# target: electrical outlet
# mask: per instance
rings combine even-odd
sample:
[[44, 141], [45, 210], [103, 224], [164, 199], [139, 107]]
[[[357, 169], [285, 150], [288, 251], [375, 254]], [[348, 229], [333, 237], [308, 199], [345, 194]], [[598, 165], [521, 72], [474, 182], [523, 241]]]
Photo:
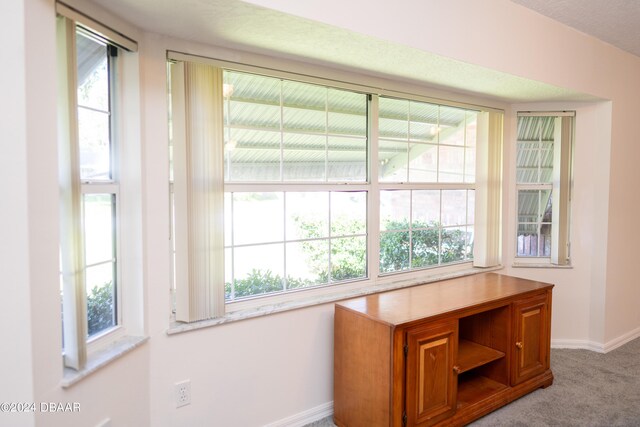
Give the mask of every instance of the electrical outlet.
[[191, 404], [191, 385], [190, 380], [185, 380], [175, 384], [175, 394], [176, 408]]

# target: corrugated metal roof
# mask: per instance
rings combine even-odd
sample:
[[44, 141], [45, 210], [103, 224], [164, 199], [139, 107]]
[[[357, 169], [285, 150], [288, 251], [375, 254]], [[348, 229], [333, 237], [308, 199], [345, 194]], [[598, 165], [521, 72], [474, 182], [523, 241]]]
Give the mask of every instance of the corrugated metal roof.
[[[516, 167], [518, 183], [535, 183], [548, 184], [552, 183], [554, 140], [554, 131], [555, 117], [546, 116], [542, 117], [520, 116], [517, 125], [518, 134]], [[518, 222], [550, 222], [552, 209], [551, 202], [551, 190], [520, 190], [518, 194]], [[518, 234], [529, 234], [534, 232], [524, 227]]]
[[[228, 88], [232, 88], [230, 95], [225, 101], [225, 140], [228, 148], [226, 165], [239, 170], [230, 174], [231, 181], [250, 173], [249, 169], [258, 167], [272, 170], [267, 175], [276, 180], [280, 179], [280, 167], [273, 166], [279, 163], [281, 154], [285, 163], [282, 168], [285, 179], [299, 178], [291, 174], [295, 169], [301, 172], [300, 180], [310, 176], [342, 176], [366, 180], [367, 108], [367, 95], [327, 87], [238, 72], [225, 71], [224, 81]], [[381, 97], [379, 125], [381, 138], [394, 140], [436, 143], [446, 129], [458, 127], [468, 121], [475, 120], [475, 114], [462, 109], [425, 103]], [[406, 157], [406, 150], [385, 149], [382, 143], [378, 158], [386, 164], [397, 155]], [[451, 139], [450, 143], [459, 144], [459, 139]], [[297, 164], [304, 165], [304, 169], [293, 166]]]

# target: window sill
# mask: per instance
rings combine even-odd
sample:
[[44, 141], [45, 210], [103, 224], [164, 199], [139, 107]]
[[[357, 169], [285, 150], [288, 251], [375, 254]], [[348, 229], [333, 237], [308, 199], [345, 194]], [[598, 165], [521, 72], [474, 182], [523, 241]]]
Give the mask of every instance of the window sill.
[[65, 368], [61, 385], [63, 388], [67, 388], [75, 384], [106, 365], [130, 352], [134, 349], [140, 346], [149, 339], [149, 337], [129, 336], [124, 336], [106, 347], [89, 355], [85, 368], [79, 371], [74, 370], [69, 368]]
[[410, 280], [402, 280], [369, 286], [362, 288], [344, 291], [340, 291], [324, 295], [317, 295], [302, 299], [267, 305], [230, 312], [221, 317], [189, 323], [173, 321], [165, 333], [172, 335], [209, 327], [217, 326], [242, 320], [260, 317], [272, 314], [308, 307], [330, 303], [351, 298], [408, 287], [425, 284], [448, 279], [503, 269], [502, 265], [488, 268], [482, 268], [472, 267], [467, 269], [435, 275], [429, 275], [428, 277]]
[[512, 268], [539, 268], [562, 269], [573, 269], [573, 265], [558, 265], [547, 263], [525, 263], [515, 262], [512, 264]]

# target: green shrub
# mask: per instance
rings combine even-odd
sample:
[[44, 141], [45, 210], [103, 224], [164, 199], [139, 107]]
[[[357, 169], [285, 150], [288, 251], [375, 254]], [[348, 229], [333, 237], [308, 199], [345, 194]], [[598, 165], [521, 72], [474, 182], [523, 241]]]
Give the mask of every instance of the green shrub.
[[107, 328], [115, 325], [114, 320], [114, 294], [111, 280], [100, 286], [93, 287], [90, 294], [87, 295], [87, 308], [88, 330], [88, 335], [90, 336]]
[[[424, 223], [414, 222], [411, 240], [409, 231], [389, 232], [381, 233], [380, 244], [380, 271], [387, 272], [406, 270], [410, 268], [418, 268], [464, 260], [468, 251], [464, 231], [456, 229], [444, 229], [437, 223]], [[331, 272], [328, 271], [326, 251], [318, 248], [314, 241], [301, 242], [309, 268], [316, 276], [316, 280], [305, 280], [287, 276], [287, 289], [292, 289], [351, 279], [365, 277], [366, 273], [366, 244], [362, 245], [362, 238], [339, 238], [331, 240]], [[234, 280], [234, 298], [277, 292], [284, 290], [284, 278], [268, 270], [264, 271], [254, 269], [246, 278]], [[333, 223], [332, 235], [350, 235], [361, 234], [364, 227], [360, 221], [352, 220], [340, 220]], [[310, 239], [323, 237], [323, 222], [301, 222], [297, 219], [302, 239]], [[409, 226], [408, 221], [391, 221], [386, 224], [388, 230], [407, 230]], [[225, 298], [231, 298], [231, 283], [225, 283]], [[409, 263], [409, 252], [413, 250], [411, 267]]]

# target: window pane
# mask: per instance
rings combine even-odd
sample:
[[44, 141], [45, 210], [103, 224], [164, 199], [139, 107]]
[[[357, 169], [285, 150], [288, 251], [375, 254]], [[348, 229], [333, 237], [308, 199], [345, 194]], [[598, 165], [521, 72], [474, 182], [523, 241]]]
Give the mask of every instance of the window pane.
[[380, 97], [379, 100], [379, 134], [380, 138], [390, 138], [407, 140], [408, 135], [409, 101]]
[[468, 251], [466, 243], [467, 239], [465, 227], [456, 227], [454, 228], [443, 228], [441, 238], [441, 260], [442, 264], [464, 260]]
[[439, 247], [439, 228], [432, 228], [434, 227], [412, 231], [412, 255], [411, 268], [420, 268], [439, 264], [439, 259], [438, 249]]
[[307, 132], [316, 132], [325, 133], [327, 122], [326, 104], [327, 100], [327, 88], [321, 86], [289, 81], [283, 81], [282, 85], [283, 99], [283, 129], [291, 131], [292, 130]]
[[111, 179], [111, 154], [109, 120], [109, 114], [80, 107], [78, 110], [78, 131], [80, 154], [81, 179], [86, 180], [107, 180]]
[[474, 111], [466, 111], [466, 124], [465, 145], [468, 147], [476, 147], [477, 131], [477, 119], [478, 113]]
[[225, 111], [227, 119], [224, 125], [280, 130], [280, 80], [273, 78], [250, 74], [226, 71], [224, 75], [225, 92], [226, 96]]
[[249, 296], [282, 291], [284, 287], [284, 244], [271, 244], [265, 245], [234, 248], [233, 269], [234, 267], [234, 284], [235, 298], [240, 298]]
[[406, 190], [400, 191], [380, 191], [380, 231], [393, 230], [409, 230], [410, 204], [411, 191]]
[[551, 190], [518, 190], [518, 222], [551, 222], [552, 218], [552, 205]]
[[552, 181], [554, 154], [553, 141], [542, 141], [540, 149], [540, 183], [551, 183]]
[[328, 181], [355, 182], [366, 182], [367, 178], [367, 139], [362, 139], [330, 136], [328, 140]]
[[363, 137], [367, 137], [367, 99], [366, 95], [342, 90], [328, 89], [328, 130], [329, 134], [347, 135]]
[[443, 226], [462, 225], [467, 223], [466, 213], [467, 211], [467, 190], [442, 190], [442, 215], [441, 220]]
[[366, 278], [366, 237], [355, 237], [335, 238], [331, 239], [331, 282], [362, 278]]
[[379, 178], [381, 182], [408, 182], [407, 172], [408, 164], [408, 143], [404, 142], [379, 140]]
[[439, 137], [438, 139], [440, 144], [464, 146], [465, 141], [466, 111], [458, 108], [444, 106], [440, 106], [439, 119]]
[[77, 55], [78, 105], [104, 111], [109, 111], [109, 80], [108, 67], [107, 46], [103, 43], [97, 41], [81, 33], [77, 33], [76, 41]]
[[465, 150], [465, 172], [464, 183], [474, 183], [475, 181], [476, 156], [476, 151], [475, 147], [470, 147]]
[[331, 192], [331, 236], [342, 236], [366, 233], [367, 193], [362, 191], [360, 192]]
[[[295, 134], [284, 134], [283, 171], [283, 179], [286, 181], [313, 181], [320, 182], [325, 181], [326, 171], [326, 159], [327, 137], [323, 135]], [[280, 160], [274, 157], [273, 161], [275, 165]]]
[[438, 178], [439, 182], [463, 182], [464, 176], [464, 167], [465, 161], [464, 157], [465, 153], [465, 149], [461, 147], [439, 146], [439, 173]]
[[96, 334], [116, 325], [114, 274], [114, 264], [110, 262], [92, 267], [86, 269], [87, 314], [88, 328], [88, 336], [90, 337]]
[[473, 259], [473, 255], [474, 241], [475, 234], [474, 227], [472, 226], [467, 226], [466, 229], [466, 258], [469, 259]]
[[233, 223], [234, 245], [251, 244], [269, 242], [278, 242], [284, 240], [284, 214], [283, 193], [279, 192], [238, 192], [233, 194]]
[[468, 196], [467, 203], [467, 224], [474, 224], [475, 222], [475, 190], [468, 190], [467, 195]]
[[538, 257], [538, 224], [518, 224], [517, 249], [517, 255], [521, 257]]
[[228, 133], [225, 143], [225, 153], [229, 160], [224, 165], [229, 169], [225, 174], [229, 176], [231, 181], [252, 181], [256, 182], [280, 180], [280, 140], [281, 136], [279, 132], [241, 129], [233, 129]]
[[416, 102], [411, 101], [410, 104], [410, 139], [425, 142], [437, 142], [438, 126], [438, 105]]
[[317, 241], [311, 241], [287, 243], [286, 250], [287, 288], [292, 289], [328, 283], [329, 277], [329, 240], [319, 240]]
[[551, 190], [520, 190], [518, 193], [518, 220], [522, 223], [531, 223], [529, 224], [519, 224], [518, 229], [518, 256], [533, 256], [546, 257], [550, 256], [551, 248], [551, 235], [552, 207]]
[[234, 299], [236, 297], [231, 293], [233, 292], [232, 288], [233, 266], [233, 250], [230, 248], [225, 249], [225, 298], [226, 300], [230, 299]]
[[409, 263], [410, 231], [403, 231], [401, 232], [382, 232], [380, 236], [380, 272], [384, 273], [405, 270], [409, 268]]
[[535, 142], [518, 142], [517, 159], [517, 183], [536, 183], [539, 179], [539, 143]]
[[429, 144], [411, 144], [410, 161], [410, 182], [437, 182], [438, 158], [438, 146]]
[[290, 192], [285, 193], [286, 199], [286, 230], [287, 240], [318, 238], [329, 237], [329, 192]]
[[517, 173], [517, 183], [551, 183], [553, 170], [553, 154], [555, 117], [518, 117]]
[[88, 194], [84, 196], [84, 227], [85, 249], [85, 261], [86, 265], [90, 265], [114, 259], [114, 219], [113, 215], [114, 209], [114, 197], [110, 194]]
[[412, 192], [413, 196], [412, 210], [413, 208], [412, 219], [413, 219], [412, 228], [422, 228], [439, 225], [440, 221], [440, 190], [415, 190]]
[[225, 231], [224, 242], [225, 246], [229, 246], [232, 245], [232, 231], [233, 227], [232, 204], [232, 193], [228, 192], [225, 192], [224, 197], [224, 223]]

